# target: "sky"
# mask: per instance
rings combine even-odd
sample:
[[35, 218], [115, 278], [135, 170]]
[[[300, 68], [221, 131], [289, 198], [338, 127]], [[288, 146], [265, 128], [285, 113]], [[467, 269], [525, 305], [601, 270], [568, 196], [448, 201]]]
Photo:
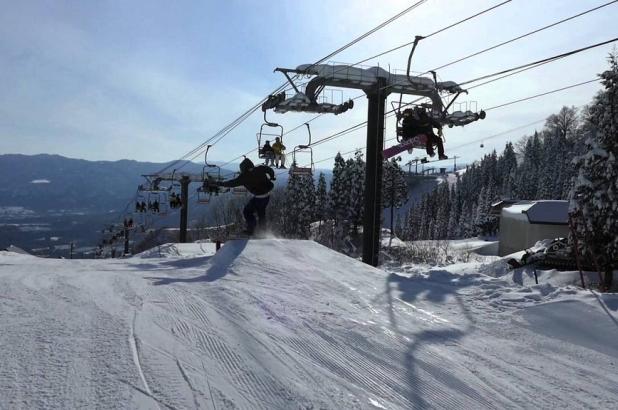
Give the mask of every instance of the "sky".
[[[413, 1], [330, 0], [296, 1], [168, 1], [154, 0], [62, 1], [0, 1], [0, 153], [49, 154], [92, 160], [131, 159], [163, 163], [184, 156], [285, 81], [281, 74], [273, 72], [274, 67], [291, 68], [317, 60], [409, 6]], [[413, 71], [424, 71], [606, 2], [602, 0], [514, 0], [500, 8], [421, 42], [413, 58]], [[439, 79], [459, 82], [606, 40], [617, 36], [618, 2], [600, 10], [438, 71]], [[542, 120], [565, 105], [578, 107], [589, 102], [601, 86], [595, 83], [488, 112], [485, 120], [445, 131], [447, 155], [459, 155], [463, 163], [475, 160], [494, 149], [502, 150], [507, 140], [514, 141], [542, 126]], [[594, 78], [607, 67], [606, 56], [613, 49], [611, 44], [472, 90], [460, 100], [473, 102], [481, 109]], [[335, 62], [350, 64], [412, 40], [415, 35], [427, 34], [495, 4], [500, 0], [429, 0], [410, 13], [331, 59]], [[227, 161], [254, 148], [263, 113], [258, 111], [211, 149], [209, 160]], [[353, 109], [339, 116], [326, 115], [311, 123], [315, 140], [345, 129], [367, 118], [365, 98], [360, 98]], [[314, 148], [314, 159], [318, 160], [365, 145], [366, 133], [363, 129]], [[406, 69], [408, 47], [365, 63], [393, 69]], [[315, 115], [298, 113], [268, 114], [268, 118], [290, 130]], [[306, 143], [307, 136], [301, 127], [284, 138], [289, 152], [294, 145]], [[359, 96], [359, 90], [334, 91], [338, 99]], [[541, 122], [494, 139], [487, 137], [537, 121]], [[386, 138], [393, 138], [394, 118], [386, 123]], [[404, 162], [417, 155], [404, 154]], [[482, 149], [476, 141], [485, 138]]]

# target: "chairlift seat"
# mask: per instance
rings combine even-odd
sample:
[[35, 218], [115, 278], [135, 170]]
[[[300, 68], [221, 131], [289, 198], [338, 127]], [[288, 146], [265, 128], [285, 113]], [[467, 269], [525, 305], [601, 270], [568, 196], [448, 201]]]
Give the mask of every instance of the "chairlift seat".
[[293, 175], [312, 175], [314, 170], [310, 167], [302, 167], [294, 166], [290, 168], [290, 174]]
[[197, 189], [197, 202], [201, 204], [207, 204], [210, 202], [211, 198], [211, 193], [207, 191], [206, 191], [201, 187]]

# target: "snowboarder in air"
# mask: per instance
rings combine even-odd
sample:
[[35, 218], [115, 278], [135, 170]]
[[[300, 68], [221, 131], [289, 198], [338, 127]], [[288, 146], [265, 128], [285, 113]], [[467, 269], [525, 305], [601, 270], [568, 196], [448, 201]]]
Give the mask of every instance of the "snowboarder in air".
[[275, 153], [273, 148], [270, 144], [270, 141], [266, 140], [264, 145], [261, 149], [261, 155], [265, 160], [264, 166], [265, 165], [269, 165], [274, 166], [275, 157]]
[[402, 123], [404, 140], [411, 139], [423, 133], [426, 137], [426, 152], [432, 158], [435, 154], [433, 147], [437, 145], [439, 159], [441, 160], [448, 159], [444, 152], [444, 148], [442, 138], [434, 133], [434, 128], [438, 128], [440, 136], [442, 132], [442, 125], [437, 121], [429, 116], [425, 109], [416, 106], [414, 109], [404, 109]]
[[286, 148], [282, 143], [280, 137], [276, 137], [275, 142], [272, 146], [273, 152], [274, 150], [275, 160], [274, 165], [278, 168], [286, 169], [285, 168], [285, 155], [283, 152]]
[[[240, 164], [240, 172], [239, 176], [231, 180], [219, 182], [218, 185], [229, 188], [243, 186], [253, 195], [244, 208], [243, 213], [246, 223], [246, 234], [253, 235], [257, 227], [261, 230], [265, 229], [266, 219], [266, 211], [269, 201], [271, 192], [274, 187], [273, 181], [276, 179], [273, 169], [264, 165], [254, 166], [253, 162], [246, 157]], [[255, 215], [257, 213], [257, 222]]]

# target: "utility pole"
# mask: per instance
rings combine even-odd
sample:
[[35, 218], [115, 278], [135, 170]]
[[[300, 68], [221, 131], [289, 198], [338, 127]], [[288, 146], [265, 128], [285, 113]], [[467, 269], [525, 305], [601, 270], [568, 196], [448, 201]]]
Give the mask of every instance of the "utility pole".
[[73, 240], [70, 244], [70, 259], [73, 259], [74, 244]]
[[412, 161], [413, 160], [408, 161], [408, 163], [405, 164], [408, 166], [408, 175], [411, 175], [411, 171]]
[[365, 197], [365, 203], [363, 223], [363, 253], [362, 258], [363, 262], [374, 266], [378, 265], [381, 224], [383, 158], [382, 154], [384, 139], [384, 116], [386, 100], [388, 92], [384, 90], [386, 83], [384, 78], [378, 78], [373, 90], [365, 90], [368, 100], [368, 112], [366, 154]]
[[188, 176], [184, 176], [180, 179], [181, 189], [181, 196], [182, 206], [180, 214], [180, 220], [179, 243], [186, 243], [187, 241], [188, 210], [189, 194], [188, 196], [189, 185], [192, 179]]
[[125, 226], [124, 229], [124, 255], [128, 255], [129, 253], [129, 230], [127, 226]]

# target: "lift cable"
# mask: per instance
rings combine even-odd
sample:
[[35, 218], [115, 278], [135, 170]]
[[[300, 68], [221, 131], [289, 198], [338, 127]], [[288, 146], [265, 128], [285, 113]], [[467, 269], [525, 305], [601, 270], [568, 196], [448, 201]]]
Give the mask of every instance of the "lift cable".
[[618, 0], [613, 0], [608, 2], [587, 10], [566, 18], [560, 20], [513, 38], [489, 47], [474, 53], [467, 55], [428, 71], [425, 74], [431, 71], [436, 71], [468, 59], [503, 46], [540, 32], [585, 15], [618, 2]]
[[[444, 27], [435, 31], [430, 34], [423, 36], [424, 39], [429, 38], [440, 33], [456, 26], [484, 14], [508, 3], [513, 0], [507, 0], [500, 3], [489, 8]], [[410, 41], [372, 56], [364, 59], [352, 65], [353, 66], [358, 65], [390, 53], [406, 47], [408, 47], [414, 43], [414, 41]]]
[[[497, 72], [481, 76], [464, 82], [458, 83], [460, 86], [494, 77], [503, 75], [515, 71], [519, 72], [526, 71], [523, 69], [533, 68], [559, 60], [579, 53], [585, 51], [611, 43], [618, 41], [618, 37], [588, 46], [550, 57], [546, 58], [522, 65]], [[499, 78], [504, 78], [504, 76]]]
[[554, 93], [573, 88], [587, 84], [600, 81], [602, 80], [598, 78], [590, 80], [574, 84], [564, 87], [556, 89], [546, 92], [527, 97], [515, 100], [485, 109], [485, 111], [488, 111], [507, 106], [517, 103], [529, 100]]

